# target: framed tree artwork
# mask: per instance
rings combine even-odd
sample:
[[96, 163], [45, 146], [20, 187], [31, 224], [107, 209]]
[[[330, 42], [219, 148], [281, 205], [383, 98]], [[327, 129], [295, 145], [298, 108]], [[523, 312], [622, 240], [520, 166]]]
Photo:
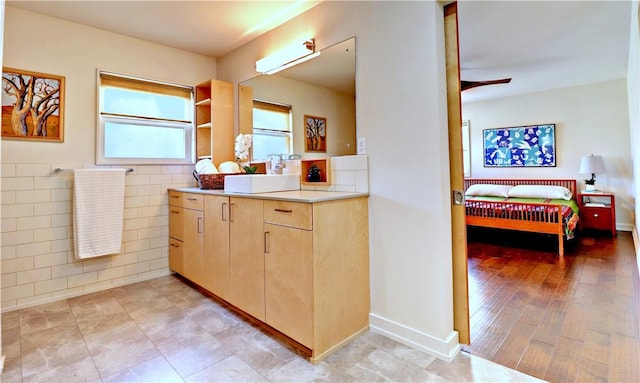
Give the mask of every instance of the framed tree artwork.
[[4, 67], [2, 75], [2, 139], [27, 140], [46, 142], [63, 142], [64, 136], [64, 101], [65, 77]]
[[306, 152], [327, 152], [327, 144], [326, 140], [327, 136], [327, 118], [308, 115], [304, 116], [305, 123], [306, 139]]

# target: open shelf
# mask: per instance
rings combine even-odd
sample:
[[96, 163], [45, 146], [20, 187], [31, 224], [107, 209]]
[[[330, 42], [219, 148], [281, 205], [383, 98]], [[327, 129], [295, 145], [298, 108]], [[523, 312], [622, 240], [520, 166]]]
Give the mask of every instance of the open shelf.
[[[301, 173], [301, 183], [309, 185], [330, 185], [330, 158], [317, 158], [313, 159], [301, 159], [300, 171]], [[320, 170], [320, 181], [307, 181], [307, 175], [309, 170], [314, 163]]]
[[216, 166], [225, 161], [231, 161], [235, 159], [234, 153], [233, 98], [233, 83], [216, 80], [209, 80], [196, 85], [195, 91], [195, 99], [196, 155], [197, 159], [210, 157]]
[[211, 105], [211, 99], [209, 98], [207, 98], [196, 102], [195, 105], [198, 106], [207, 106]]

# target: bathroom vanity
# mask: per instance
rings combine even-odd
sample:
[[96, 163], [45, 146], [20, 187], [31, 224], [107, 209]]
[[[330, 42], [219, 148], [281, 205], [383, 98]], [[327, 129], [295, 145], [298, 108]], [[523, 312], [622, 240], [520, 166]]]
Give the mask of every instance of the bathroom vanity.
[[364, 193], [333, 192], [300, 190], [257, 194], [234, 194], [221, 191], [186, 188], [169, 190], [169, 256], [171, 269], [209, 292], [289, 338], [308, 355], [312, 363], [322, 359], [356, 336], [368, 329], [369, 301], [368, 196]]

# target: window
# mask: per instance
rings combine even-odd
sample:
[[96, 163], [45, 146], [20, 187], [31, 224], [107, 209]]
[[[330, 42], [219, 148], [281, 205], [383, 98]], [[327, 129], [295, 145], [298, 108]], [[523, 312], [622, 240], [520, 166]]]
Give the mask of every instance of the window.
[[291, 154], [292, 136], [291, 111], [291, 106], [276, 104], [254, 100], [253, 105], [253, 160], [266, 160], [270, 154]]
[[471, 177], [471, 167], [470, 144], [470, 136], [469, 138], [470, 130], [469, 120], [463, 120], [462, 123], [462, 139], [463, 159], [463, 163], [464, 177]]
[[193, 163], [193, 87], [163, 83], [99, 71], [99, 118], [97, 140], [97, 164], [180, 164]]

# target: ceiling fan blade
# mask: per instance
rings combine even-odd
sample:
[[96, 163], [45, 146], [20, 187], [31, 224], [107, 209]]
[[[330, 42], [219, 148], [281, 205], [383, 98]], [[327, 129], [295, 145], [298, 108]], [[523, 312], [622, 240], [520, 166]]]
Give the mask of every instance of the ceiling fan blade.
[[511, 80], [511, 78], [505, 78], [503, 79], [492, 80], [484, 81], [461, 81], [461, 91], [464, 91], [473, 88], [481, 86], [509, 83]]

